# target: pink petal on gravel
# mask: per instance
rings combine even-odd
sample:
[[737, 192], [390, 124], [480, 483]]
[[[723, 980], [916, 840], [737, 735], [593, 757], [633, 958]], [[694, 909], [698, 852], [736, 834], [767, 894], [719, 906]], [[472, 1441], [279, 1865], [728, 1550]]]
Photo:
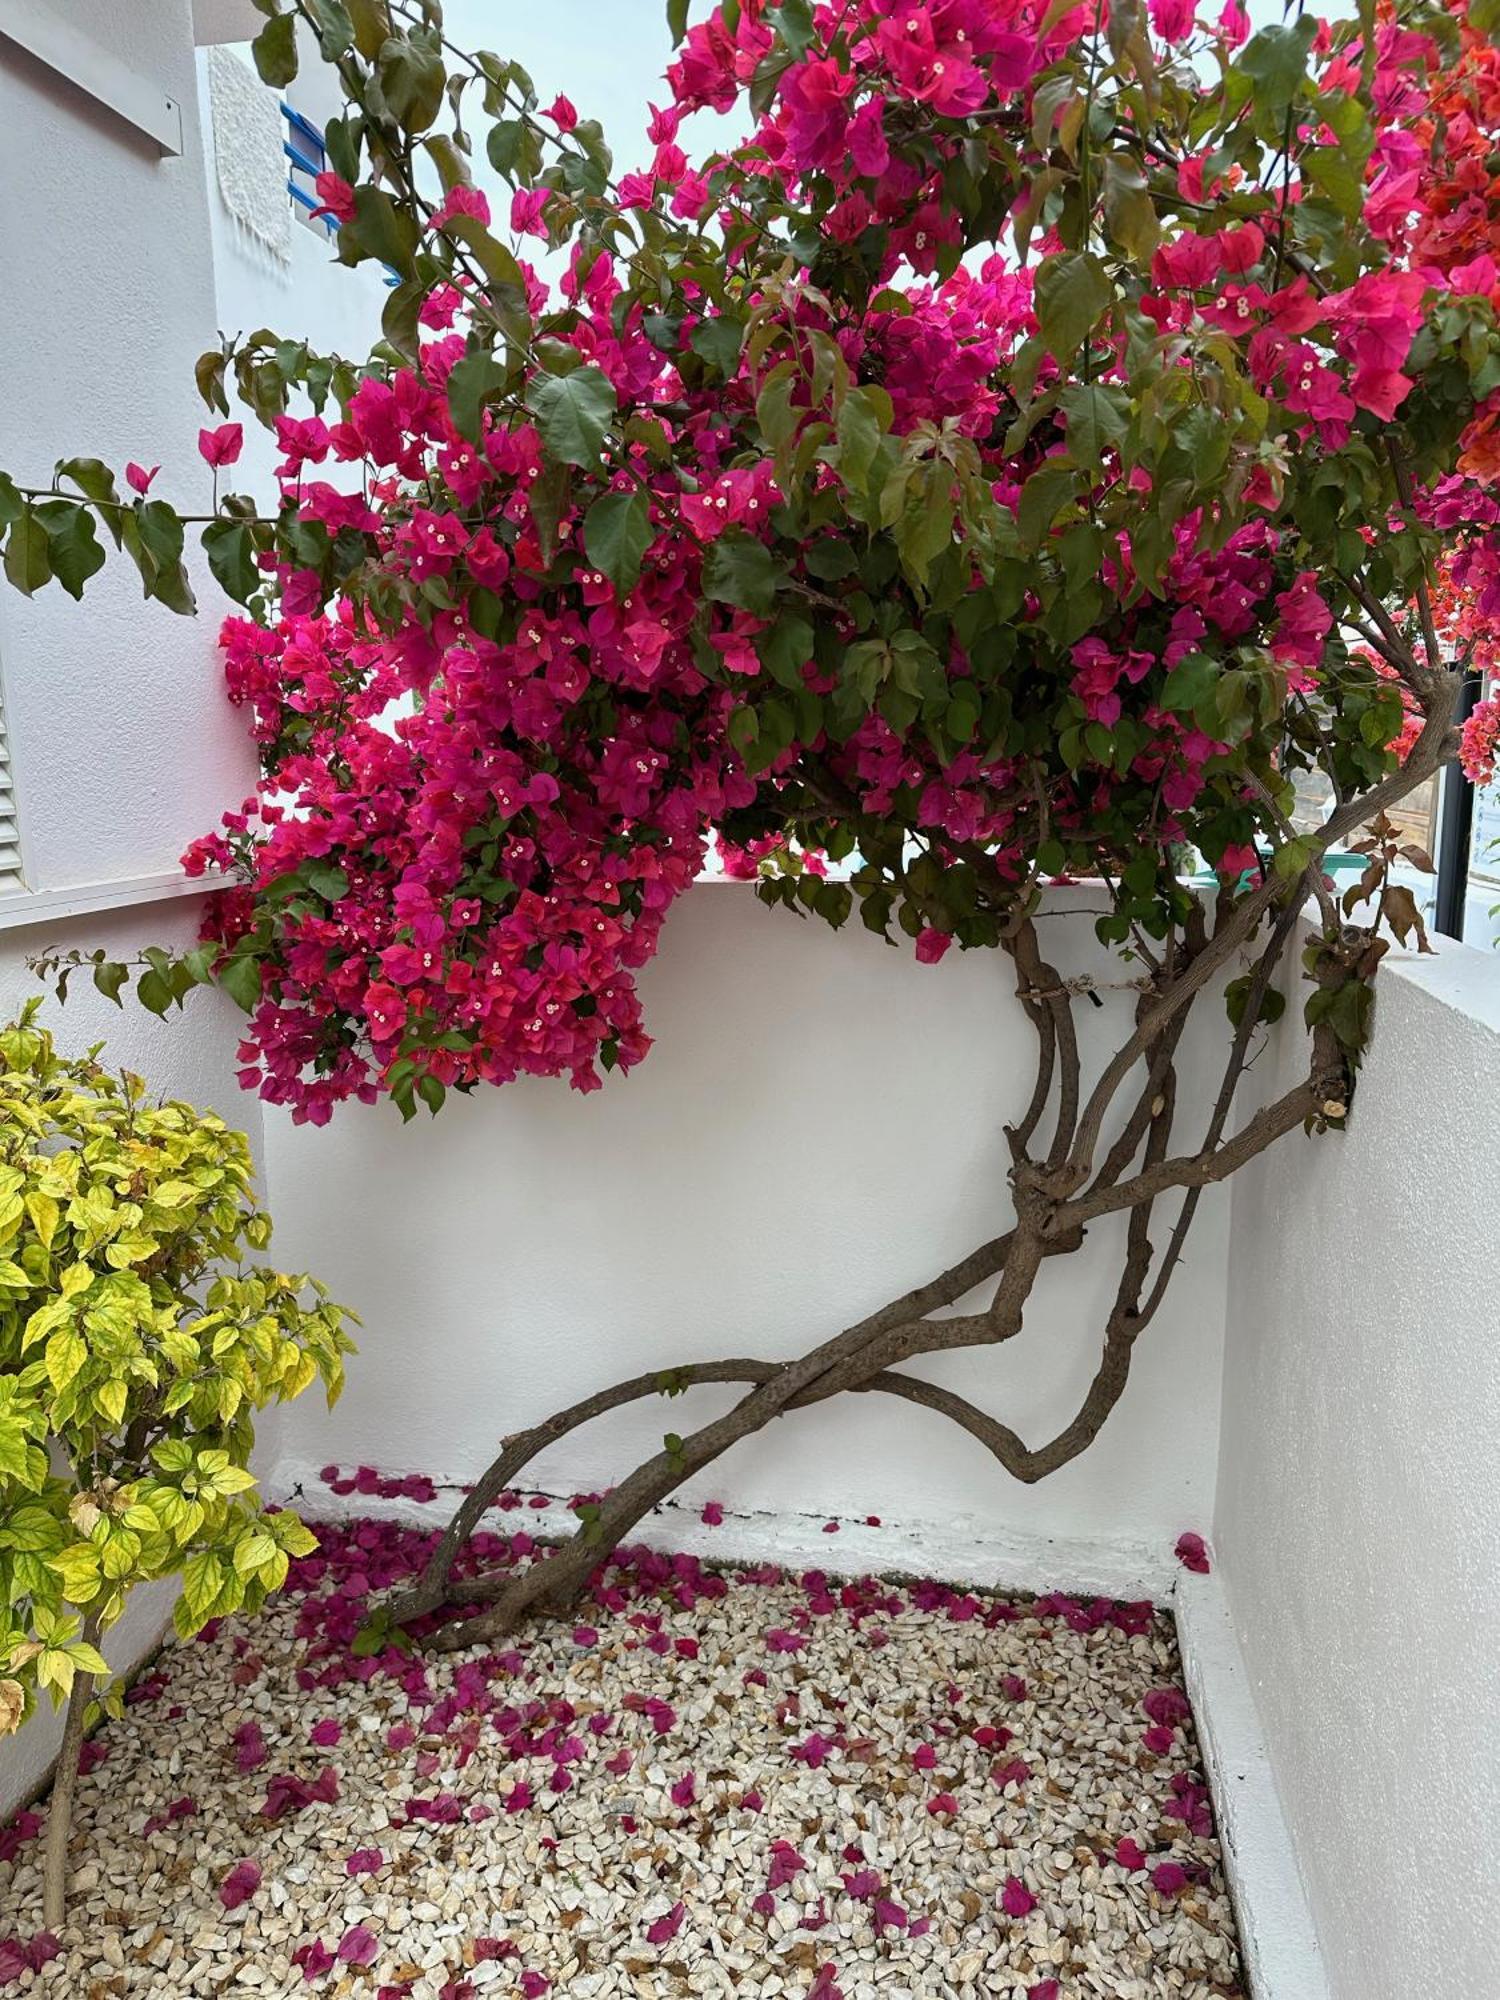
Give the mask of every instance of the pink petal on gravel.
[[676, 1937], [683, 1924], [686, 1913], [685, 1904], [678, 1900], [669, 1912], [658, 1918], [647, 1927], [646, 1934], [647, 1941], [654, 1945], [668, 1943]]
[[221, 1902], [227, 1911], [238, 1908], [252, 1897], [261, 1884], [263, 1871], [255, 1861], [246, 1859], [239, 1862], [230, 1869], [221, 1882], [219, 1892]]
[[363, 1924], [348, 1928], [341, 1940], [337, 1952], [338, 1959], [345, 1964], [367, 1967], [373, 1963], [378, 1951], [378, 1941], [373, 1931]]
[[382, 1852], [378, 1847], [353, 1851], [348, 1857], [345, 1864], [347, 1874], [352, 1877], [360, 1875], [377, 1873], [383, 1865], [384, 1858]]
[[1176, 1896], [1187, 1886], [1189, 1878], [1185, 1870], [1179, 1864], [1170, 1861], [1159, 1864], [1152, 1872], [1151, 1879], [1158, 1893], [1164, 1897]]
[[1132, 1871], [1142, 1870], [1146, 1865], [1146, 1855], [1139, 1845], [1132, 1837], [1122, 1837], [1117, 1844], [1114, 1855], [1115, 1862], [1123, 1868]]
[[1023, 1918], [1036, 1907], [1036, 1898], [1019, 1877], [1011, 1876], [1007, 1880], [1001, 1896], [1001, 1905], [1006, 1914], [1014, 1918]]

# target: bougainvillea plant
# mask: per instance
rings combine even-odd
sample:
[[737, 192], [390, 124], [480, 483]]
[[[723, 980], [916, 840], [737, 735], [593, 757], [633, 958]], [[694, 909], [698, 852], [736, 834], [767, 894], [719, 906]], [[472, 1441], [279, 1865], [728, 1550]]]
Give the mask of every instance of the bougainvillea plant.
[[[95, 1051], [77, 1060], [58, 1055], [32, 1004], [0, 1034], [0, 1739], [18, 1729], [43, 1691], [68, 1710], [46, 1852], [46, 1923], [55, 1929], [62, 1916], [70, 1803], [94, 1690], [110, 1673], [97, 1647], [137, 1585], [170, 1577], [182, 1584], [174, 1621], [185, 1637], [219, 1614], [257, 1607], [316, 1541], [293, 1512], [262, 1510], [248, 1466], [257, 1409], [292, 1398], [321, 1377], [331, 1401], [342, 1384], [345, 1314], [314, 1281], [243, 1261], [268, 1245], [271, 1221], [255, 1204], [249, 1142], [214, 1115], [182, 1103], [153, 1101], [138, 1076], [104, 1070]], [[117, 1712], [124, 1691], [114, 1682], [100, 1698]]]
[[[246, 609], [223, 633], [231, 696], [253, 716], [264, 781], [187, 863], [231, 871], [199, 953], [145, 965], [140, 997], [159, 1011], [216, 981], [247, 1009], [243, 1082], [317, 1123], [348, 1097], [438, 1108], [450, 1090], [554, 1074], [588, 1090], [648, 1051], [634, 977], [716, 835], [767, 903], [894, 940], [929, 965], [954, 947], [1006, 953], [1039, 1050], [1035, 1088], [1010, 1125], [1012, 1221], [957, 1265], [791, 1362], [697, 1362], [616, 1385], [507, 1444], [402, 1609], [432, 1608], [483, 1505], [546, 1442], [621, 1401], [715, 1382], [744, 1385], [730, 1411], [666, 1446], [584, 1514], [576, 1542], [519, 1578], [497, 1578], [481, 1632], [572, 1594], [604, 1548], [722, 1450], [783, 1412], [845, 1390], [890, 1392], [952, 1416], [1025, 1481], [1074, 1458], [1108, 1417], [1179, 1256], [1201, 1193], [1286, 1133], [1344, 1122], [1386, 936], [1421, 937], [1382, 814], [1455, 752], [1455, 688], [1500, 599], [1500, 298], [1495, 1], [1369, 0], [1338, 22], [1298, 11], [1254, 33], [1238, 0], [1201, 20], [1191, 0], [728, 0], [690, 26], [686, 0], [668, 6], [679, 48], [638, 169], [617, 174], [599, 128], [502, 55], [453, 48], [435, 0], [261, 0], [260, 74], [283, 86], [314, 39], [346, 90], [319, 190], [344, 263], [388, 268], [383, 344], [360, 366], [261, 331], [202, 360], [206, 460], [230, 468], [242, 443], [230, 393], [277, 436], [276, 508], [230, 493], [200, 527], [213, 574]], [[1041, 1267], [1106, 1215], [1125, 1217], [1125, 1257], [1094, 1380], [1071, 1423], [1039, 1445], [902, 1368], [912, 1356], [1013, 1338]], [[137, 563], [148, 595], [187, 608], [183, 520], [135, 466], [126, 498], [98, 461], [70, 458], [47, 490], [0, 485], [11, 581], [81, 590], [112, 539]], [[1082, 994], [1046, 960], [1035, 919], [1050, 879], [1093, 881], [1107, 906], [1096, 927], [1136, 993], [1131, 1031], [1085, 1085], [1073, 1015]], [[1307, 1075], [1254, 1113], [1235, 1112], [1237, 1084], [1302, 954]], [[1178, 1141], [1175, 1055], [1195, 999], [1228, 993], [1223, 1073], [1205, 1129]], [[1367, 848], [1367, 880], [1339, 907], [1321, 862], [1339, 844]], [[691, 115], [708, 106], [750, 126], [728, 150], [691, 149]], [[133, 969], [100, 959], [95, 977], [116, 992]], [[1310, 825], [1298, 792], [1331, 800]]]

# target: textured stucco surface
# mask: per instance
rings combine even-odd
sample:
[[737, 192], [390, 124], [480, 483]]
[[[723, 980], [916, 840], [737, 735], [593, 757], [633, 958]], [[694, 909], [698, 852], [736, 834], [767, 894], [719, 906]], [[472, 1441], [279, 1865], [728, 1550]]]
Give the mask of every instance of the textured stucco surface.
[[[48, 485], [57, 458], [77, 454], [162, 466], [157, 489], [188, 512], [207, 508], [212, 488], [195, 443], [204, 415], [192, 381], [195, 358], [216, 341], [213, 274], [188, 0], [69, 0], [68, 18], [182, 105], [184, 155], [164, 159], [147, 140], [50, 71], [8, 47], [0, 71], [0, 347], [0, 462], [22, 483]], [[229, 718], [214, 650], [218, 593], [205, 576], [200, 593], [207, 615], [187, 620], [143, 601], [131, 563], [116, 558], [89, 584], [82, 607], [52, 585], [33, 601], [0, 591], [0, 658], [30, 887], [46, 889], [171, 869], [184, 847], [250, 790], [255, 768], [245, 733]]]
[[[951, 1262], [1011, 1220], [1002, 1121], [1018, 1116], [1030, 1088], [1035, 1045], [997, 954], [954, 954], [931, 968], [857, 930], [842, 935], [761, 907], [747, 884], [703, 883], [673, 913], [642, 986], [654, 1048], [640, 1068], [586, 1098], [551, 1080], [480, 1092], [402, 1130], [391, 1108], [349, 1109], [322, 1131], [267, 1118], [270, 1165], [289, 1255], [311, 1257], [365, 1318], [361, 1358], [336, 1412], [288, 1412], [286, 1451], [298, 1468], [339, 1459], [469, 1478], [492, 1457], [499, 1436], [620, 1376], [719, 1354], [793, 1355]], [[1182, 1284], [1138, 1348], [1134, 1380], [1096, 1447], [1052, 1479], [1024, 1489], [944, 1419], [877, 1397], [843, 1399], [788, 1418], [719, 1461], [696, 1486], [742, 1508], [853, 1514], [941, 1524], [943, 1542], [1015, 1534], [1161, 1551], [1185, 1528], [1206, 1525], [1214, 1480], [1227, 1196], [1206, 1201]], [[1038, 1442], [1069, 1420], [1091, 1379], [1117, 1274], [1118, 1229], [1094, 1228], [1084, 1253], [1048, 1265], [1023, 1337], [1003, 1347], [922, 1364]], [[611, 1478], [722, 1403], [727, 1392], [702, 1390], [688, 1403], [655, 1399], [582, 1431], [537, 1463], [537, 1481], [567, 1492]], [[1076, 891], [1073, 911], [1050, 923], [1046, 945], [1071, 970], [1096, 949]], [[1079, 1009], [1090, 1064], [1122, 1033], [1132, 996], [1114, 992], [1103, 1010]], [[1202, 1125], [1189, 1093], [1183, 1132]]]
[[1436, 961], [1389, 961], [1381, 976], [1375, 1039], [1344, 1139], [1287, 1144], [1235, 1184], [1216, 1548], [1336, 2000], [1491, 2000], [1500, 1987], [1493, 1931], [1500, 1857], [1500, 1463], [1500, 1402], [1493, 1255], [1500, 1149], [1500, 964], [1464, 947], [1445, 946]]

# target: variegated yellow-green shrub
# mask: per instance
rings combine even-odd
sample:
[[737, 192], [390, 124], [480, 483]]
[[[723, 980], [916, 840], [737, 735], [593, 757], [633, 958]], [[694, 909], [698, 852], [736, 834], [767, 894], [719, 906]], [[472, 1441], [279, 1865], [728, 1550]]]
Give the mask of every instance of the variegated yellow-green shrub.
[[179, 1577], [176, 1627], [186, 1637], [216, 1615], [257, 1608], [315, 1539], [293, 1513], [263, 1510], [248, 1466], [257, 1410], [294, 1397], [321, 1378], [331, 1403], [341, 1389], [348, 1314], [317, 1281], [248, 1261], [268, 1246], [272, 1221], [256, 1204], [249, 1142], [212, 1113], [152, 1098], [140, 1077], [106, 1070], [96, 1049], [77, 1059], [59, 1055], [31, 1005], [0, 1034], [0, 1737], [18, 1728], [42, 1692], [70, 1707], [48, 1836], [48, 1924], [60, 1921], [69, 1798], [96, 1680], [109, 1672], [97, 1644], [140, 1583]]

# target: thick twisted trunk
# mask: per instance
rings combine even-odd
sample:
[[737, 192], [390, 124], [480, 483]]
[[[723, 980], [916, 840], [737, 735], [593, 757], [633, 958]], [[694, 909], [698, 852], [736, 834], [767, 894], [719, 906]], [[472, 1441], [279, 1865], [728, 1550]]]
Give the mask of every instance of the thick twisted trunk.
[[[890, 1394], [949, 1418], [988, 1449], [1007, 1474], [1026, 1483], [1044, 1478], [1082, 1452], [1098, 1434], [1127, 1387], [1134, 1344], [1158, 1311], [1204, 1187], [1318, 1110], [1331, 1094], [1347, 1097], [1347, 1060], [1326, 1028], [1315, 1032], [1308, 1079], [1224, 1138], [1237, 1085], [1250, 1051], [1261, 1001], [1295, 932], [1295, 915], [1281, 912], [1252, 970], [1248, 1000], [1202, 1142], [1194, 1153], [1173, 1156], [1170, 1143], [1178, 1111], [1176, 1058], [1192, 999], [1255, 930], [1244, 916], [1261, 892], [1226, 907], [1211, 934], [1201, 910], [1159, 951], [1140, 989], [1131, 1036], [1085, 1099], [1072, 1011], [1078, 995], [1041, 956], [1033, 924], [1020, 922], [1009, 939], [1021, 1002], [1038, 1035], [1038, 1076], [1021, 1122], [1008, 1129], [1015, 1224], [945, 1271], [789, 1361], [741, 1357], [642, 1373], [604, 1389], [509, 1439], [460, 1507], [417, 1585], [387, 1607], [395, 1623], [437, 1617], [431, 1644], [448, 1649], [493, 1642], [535, 1610], [561, 1610], [585, 1591], [596, 1569], [648, 1514], [733, 1446], [785, 1416], [846, 1392]], [[1019, 1334], [1037, 1276], [1049, 1258], [1079, 1249], [1089, 1220], [1119, 1209], [1129, 1212], [1122, 1269], [1091, 1385], [1071, 1420], [1049, 1440], [1031, 1447], [1009, 1426], [951, 1391], [904, 1372], [901, 1365], [931, 1353], [1001, 1344]], [[729, 1408], [647, 1459], [611, 1490], [570, 1540], [525, 1568], [458, 1577], [454, 1571], [486, 1511], [542, 1451], [600, 1415], [657, 1394], [677, 1395], [720, 1383], [744, 1388]], [[1097, 1164], [1112, 1096], [1137, 1065], [1137, 1092]], [[1185, 1197], [1160, 1255], [1151, 1237], [1155, 1202], [1177, 1188]], [[1324, 979], [1344, 979], [1365, 943], [1353, 933], [1331, 948]], [[994, 1284], [988, 1303], [965, 1312], [952, 1311], [980, 1286]]]

